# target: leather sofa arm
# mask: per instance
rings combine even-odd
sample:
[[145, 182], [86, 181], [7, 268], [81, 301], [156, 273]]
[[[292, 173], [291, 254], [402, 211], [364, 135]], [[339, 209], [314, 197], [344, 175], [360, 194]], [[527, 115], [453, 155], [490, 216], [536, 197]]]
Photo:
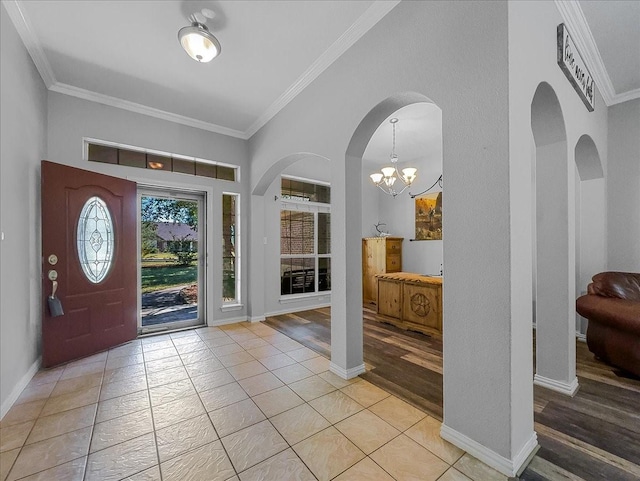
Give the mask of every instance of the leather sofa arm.
[[640, 303], [628, 300], [587, 294], [578, 298], [576, 302], [576, 311], [582, 316], [591, 321], [598, 322], [640, 336]]
[[593, 276], [592, 281], [588, 286], [587, 293], [604, 297], [625, 299], [640, 302], [640, 274], [636, 273], [620, 272], [609, 271], [600, 273]]

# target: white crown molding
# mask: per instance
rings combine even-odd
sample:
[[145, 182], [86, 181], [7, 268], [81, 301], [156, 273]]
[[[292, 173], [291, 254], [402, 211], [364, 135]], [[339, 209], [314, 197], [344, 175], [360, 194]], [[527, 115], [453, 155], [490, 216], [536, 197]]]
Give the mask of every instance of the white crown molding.
[[508, 459], [465, 435], [451, 428], [443, 423], [441, 429], [440, 435], [444, 440], [448, 441], [462, 449], [474, 457], [503, 474], [510, 477], [519, 475], [526, 467], [528, 463], [539, 448], [536, 433], [532, 432], [531, 436], [525, 444], [513, 459]]
[[617, 94], [613, 97], [611, 106], [613, 105], [640, 98], [640, 88], [632, 90], [619, 94]]
[[79, 98], [149, 116], [192, 127], [246, 140], [248, 138], [244, 132], [188, 117], [114, 97], [98, 93], [63, 83], [56, 82], [48, 89], [52, 91]]
[[253, 135], [270, 120], [331, 65], [347, 50], [396, 6], [402, 0], [378, 0], [373, 3], [306, 71], [278, 98], [262, 114], [245, 132], [249, 138]]
[[555, 0], [556, 5], [562, 17], [570, 32], [571, 36], [596, 83], [596, 85], [601, 94], [606, 105], [610, 106], [630, 100], [640, 98], [640, 89], [630, 91], [617, 94], [615, 90], [596, 43], [579, 2], [575, 0]]
[[20, 0], [2, 0], [3, 4], [31, 57], [47, 88], [52, 91], [110, 106], [188, 126], [246, 140], [248, 137], [246, 133], [241, 131], [154, 108], [133, 102], [110, 96], [62, 83], [57, 81], [36, 34], [33, 28], [24, 13]]
[[232, 129], [208, 122], [154, 108], [141, 104], [95, 92], [59, 82], [55, 78], [53, 71], [45, 55], [38, 38], [20, 6], [22, 0], [2, 0], [9, 15], [48, 89], [52, 91], [153, 117], [229, 136], [247, 140], [271, 119], [368, 31], [398, 4], [402, 0], [377, 0], [273, 103], [267, 109], [246, 131]]
[[21, 7], [22, 2], [17, 0], [3, 0], [2, 2], [7, 12], [32, 59], [47, 88], [50, 88], [55, 82], [55, 76], [37, 37], [30, 23], [25, 16]]

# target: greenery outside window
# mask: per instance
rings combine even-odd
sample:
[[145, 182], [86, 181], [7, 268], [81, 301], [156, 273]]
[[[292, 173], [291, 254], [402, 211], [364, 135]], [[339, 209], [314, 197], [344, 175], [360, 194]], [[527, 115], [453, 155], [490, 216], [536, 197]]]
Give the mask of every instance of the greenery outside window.
[[240, 284], [239, 267], [240, 263], [239, 255], [240, 251], [239, 240], [239, 195], [235, 194], [223, 194], [222, 211], [223, 243], [223, 303], [228, 304], [233, 304], [240, 303], [239, 294], [240, 290], [239, 286]]

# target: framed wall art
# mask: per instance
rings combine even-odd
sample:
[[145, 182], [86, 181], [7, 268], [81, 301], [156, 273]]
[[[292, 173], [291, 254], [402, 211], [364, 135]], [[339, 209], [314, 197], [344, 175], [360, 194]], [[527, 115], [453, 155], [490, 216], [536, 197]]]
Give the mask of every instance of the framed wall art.
[[442, 240], [442, 192], [435, 192], [420, 196], [415, 198], [415, 240]]

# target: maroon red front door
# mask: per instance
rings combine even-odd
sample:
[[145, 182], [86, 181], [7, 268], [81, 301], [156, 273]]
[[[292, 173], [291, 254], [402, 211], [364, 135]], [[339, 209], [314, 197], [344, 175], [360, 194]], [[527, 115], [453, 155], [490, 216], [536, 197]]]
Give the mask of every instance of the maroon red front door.
[[[137, 336], [137, 260], [136, 183], [42, 160], [42, 203], [43, 307], [42, 332], [43, 366], [48, 367], [92, 354], [133, 339]], [[48, 305], [53, 285], [54, 278], [58, 285], [56, 295], [61, 304], [63, 314], [59, 315]]]

